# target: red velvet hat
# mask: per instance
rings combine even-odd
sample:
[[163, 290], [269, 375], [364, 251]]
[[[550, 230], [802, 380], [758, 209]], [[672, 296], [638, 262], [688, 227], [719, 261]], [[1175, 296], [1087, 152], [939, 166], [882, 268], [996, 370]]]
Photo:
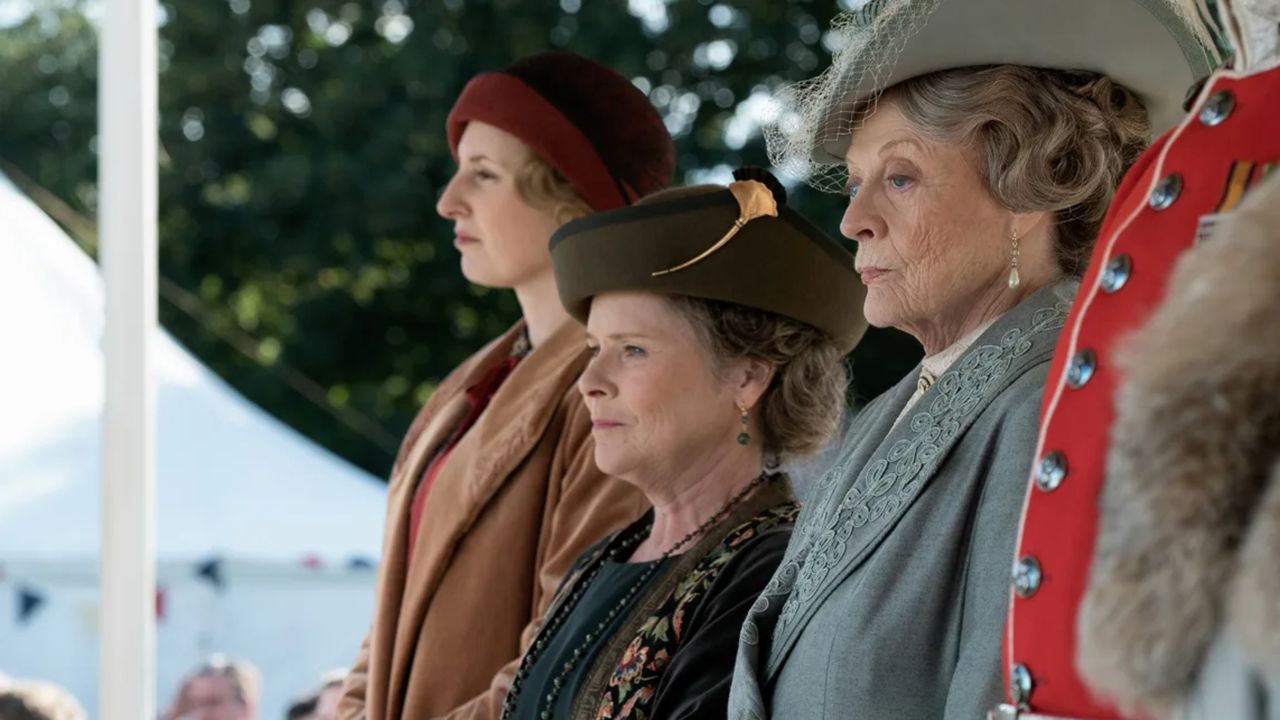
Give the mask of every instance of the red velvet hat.
[[447, 118], [447, 135], [454, 158], [467, 122], [481, 121], [515, 135], [555, 169], [573, 186], [579, 195], [596, 211], [621, 208], [648, 194], [670, 186], [674, 172], [674, 144], [659, 115], [645, 95], [620, 74], [588, 58], [566, 52], [546, 52], [526, 57], [500, 72], [482, 73], [468, 83]]

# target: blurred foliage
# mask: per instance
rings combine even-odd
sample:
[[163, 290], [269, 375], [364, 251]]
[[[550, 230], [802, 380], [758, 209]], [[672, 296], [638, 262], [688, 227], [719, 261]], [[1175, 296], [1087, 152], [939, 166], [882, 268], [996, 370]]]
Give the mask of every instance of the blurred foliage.
[[[381, 4], [322, 0], [212, 0], [160, 5], [160, 271], [170, 289], [161, 305], [161, 321], [173, 334], [241, 392], [295, 428], [379, 476], [388, 470], [396, 441], [440, 378], [519, 315], [513, 294], [470, 286], [459, 274], [449, 226], [434, 211], [435, 196], [453, 170], [442, 127], [451, 104], [469, 77], [536, 51], [558, 47], [591, 56], [621, 71], [648, 93], [676, 137], [681, 180], [724, 180], [738, 164], [767, 164], [755, 119], [770, 88], [816, 74], [830, 61], [824, 33], [837, 6], [831, 2], [760, 0], [559, 0], [382, 0]], [[94, 7], [75, 0], [37, 0], [29, 13], [0, 12], [0, 157], [84, 215], [96, 214], [96, 59]], [[853, 358], [858, 396], [872, 397], [905, 373], [920, 354], [913, 341], [893, 332], [872, 332]], [[842, 211], [841, 199], [795, 188], [792, 203], [834, 234]]]

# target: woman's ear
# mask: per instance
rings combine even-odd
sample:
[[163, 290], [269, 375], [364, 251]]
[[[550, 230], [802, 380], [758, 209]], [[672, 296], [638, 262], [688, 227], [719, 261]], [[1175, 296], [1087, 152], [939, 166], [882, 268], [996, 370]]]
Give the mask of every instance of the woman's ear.
[[760, 358], [743, 358], [738, 361], [733, 377], [735, 384], [736, 403], [749, 410], [754, 408], [769, 387], [776, 373], [776, 366]]
[[1054, 214], [1047, 211], [1034, 211], [1021, 213], [1012, 213], [1011, 228], [1015, 230], [1019, 239], [1024, 240], [1052, 233]]

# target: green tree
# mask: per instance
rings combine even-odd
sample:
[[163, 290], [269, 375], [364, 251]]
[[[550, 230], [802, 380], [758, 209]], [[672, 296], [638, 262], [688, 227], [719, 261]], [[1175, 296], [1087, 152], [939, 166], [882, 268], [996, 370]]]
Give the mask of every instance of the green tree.
[[[519, 313], [513, 295], [469, 285], [458, 272], [449, 226], [434, 211], [435, 198], [454, 168], [442, 131], [450, 104], [470, 77], [536, 51], [558, 48], [589, 55], [619, 70], [648, 92], [676, 139], [681, 180], [720, 179], [741, 164], [767, 165], [756, 122], [764, 96], [778, 85], [814, 75], [831, 60], [823, 36], [836, 7], [830, 3], [765, 0], [562, 0], [558, 3], [506, 0], [384, 0], [379, 4], [316, 0], [218, 0], [202, 3], [162, 3], [160, 79], [161, 135], [160, 202], [162, 323], [242, 393], [300, 431], [376, 474], [386, 474], [399, 436], [440, 378], [488, 339], [508, 327]], [[0, 159], [89, 218], [96, 212], [95, 33], [81, 6], [51, 0], [0, 33], [0, 60], [8, 72], [0, 91]], [[919, 355], [913, 342], [894, 332], [873, 332], [852, 358], [858, 395], [869, 398], [900, 377]], [[795, 188], [792, 203], [834, 234], [843, 205], [841, 199]]]

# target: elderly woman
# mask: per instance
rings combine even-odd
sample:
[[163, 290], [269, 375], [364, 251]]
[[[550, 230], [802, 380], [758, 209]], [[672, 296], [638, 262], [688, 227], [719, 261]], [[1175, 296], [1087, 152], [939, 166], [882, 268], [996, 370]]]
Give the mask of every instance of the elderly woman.
[[[840, 159], [850, 200], [840, 230], [857, 244], [856, 267], [867, 287], [865, 314], [872, 325], [900, 328], [920, 341], [926, 355], [919, 369], [870, 404], [854, 419], [837, 461], [818, 483], [797, 524], [786, 558], [744, 622], [729, 706], [733, 718], [981, 718], [1000, 699], [1002, 618], [1010, 596], [1013, 542], [1033, 457], [1042, 394], [1054, 346], [1098, 228], [1121, 175], [1146, 144], [1153, 122], [1166, 126], [1177, 118], [1180, 97], [1202, 63], [1194, 39], [1172, 11], [1151, 0], [1084, 2], [945, 0], [941, 3], [887, 0], [867, 4], [838, 28], [845, 40], [835, 67], [799, 98], [798, 113], [814, 109], [815, 122], [801, 129], [800, 161], [818, 154]], [[1080, 367], [1076, 381], [1085, 382], [1090, 368]]]
[[513, 291], [522, 319], [463, 363], [439, 385], [410, 428], [391, 473], [386, 528], [372, 627], [348, 677], [338, 714], [346, 720], [399, 720], [403, 718], [489, 718], [497, 713], [515, 664], [527, 646], [529, 625], [541, 615], [572, 560], [604, 534], [626, 524], [647, 507], [642, 495], [623, 483], [608, 482], [593, 465], [589, 417], [574, 384], [588, 359], [582, 328], [563, 310], [556, 289], [547, 245], [552, 232], [568, 219], [622, 207], [669, 184], [675, 163], [672, 141], [655, 109], [627, 78], [585, 57], [559, 52], [528, 56], [500, 72], [483, 73], [469, 82], [447, 117], [447, 139], [458, 168], [438, 198], [437, 212], [452, 223], [462, 274], [475, 285]]
[[838, 425], [846, 381], [842, 357], [862, 334], [861, 293], [849, 253], [786, 206], [783, 188], [761, 171], [743, 171], [730, 187], [700, 186], [658, 193], [630, 208], [569, 223], [553, 237], [553, 263], [565, 308], [585, 323], [592, 357], [578, 384], [590, 412], [599, 468], [642, 491], [654, 509], [627, 528], [606, 538], [578, 559], [516, 675], [502, 716], [513, 718], [723, 718], [737, 637], [745, 613], [781, 559], [797, 509], [784, 476], [774, 470], [780, 459], [815, 451]]

